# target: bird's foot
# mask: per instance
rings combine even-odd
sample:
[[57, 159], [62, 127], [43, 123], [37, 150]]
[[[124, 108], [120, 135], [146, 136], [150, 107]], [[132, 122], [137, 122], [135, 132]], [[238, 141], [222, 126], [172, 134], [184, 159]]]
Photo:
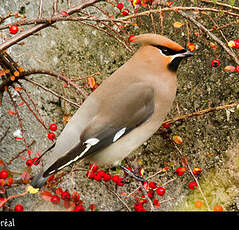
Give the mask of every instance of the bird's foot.
[[142, 182], [146, 182], [146, 180], [141, 176], [139, 172], [139, 168], [135, 170], [131, 170], [121, 165], [120, 164], [120, 168], [126, 173], [126, 175], [123, 179], [123, 181], [126, 181], [126, 179], [128, 176], [132, 177], [137, 180]]

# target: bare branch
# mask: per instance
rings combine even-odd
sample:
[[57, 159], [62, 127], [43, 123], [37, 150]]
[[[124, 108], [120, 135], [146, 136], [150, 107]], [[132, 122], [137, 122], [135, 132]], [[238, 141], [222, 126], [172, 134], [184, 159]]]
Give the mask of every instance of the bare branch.
[[72, 101], [59, 94], [52, 90], [51, 90], [44, 86], [34, 81], [29, 79], [24, 79], [27, 81], [39, 87], [48, 92], [49, 92], [54, 95], [57, 96], [57, 97], [62, 99], [75, 106], [79, 108], [80, 106], [79, 104]]
[[[46, 22], [42, 24], [37, 25], [31, 28], [21, 32], [10, 39], [0, 44], [0, 50], [3, 50], [22, 40], [43, 29], [55, 23], [54, 16], [51, 21]], [[72, 9], [67, 10], [67, 13], [71, 15], [72, 14], [77, 12], [87, 7], [103, 0], [89, 0], [89, 1], [82, 3], [76, 6], [71, 8]], [[61, 15], [56, 15], [59, 16]]]

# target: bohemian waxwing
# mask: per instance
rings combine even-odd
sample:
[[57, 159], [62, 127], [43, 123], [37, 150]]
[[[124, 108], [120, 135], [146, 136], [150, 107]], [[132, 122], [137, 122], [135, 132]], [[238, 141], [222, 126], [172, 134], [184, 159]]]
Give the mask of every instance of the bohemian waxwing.
[[38, 175], [34, 177], [31, 183], [33, 187], [40, 188], [45, 182], [50, 175], [79, 160], [86, 159], [91, 161], [99, 165], [117, 165], [134, 150], [144, 143], [147, 140], [158, 130], [170, 109], [176, 94], [177, 84], [177, 80], [176, 71], [182, 59], [193, 55], [181, 46], [175, 42], [163, 36], [155, 34], [143, 34], [131, 38], [131, 42], [141, 44], [141, 46], [135, 54], [123, 65], [119, 68], [94, 91], [84, 102], [67, 124], [58, 138], [48, 161], [43, 169]]

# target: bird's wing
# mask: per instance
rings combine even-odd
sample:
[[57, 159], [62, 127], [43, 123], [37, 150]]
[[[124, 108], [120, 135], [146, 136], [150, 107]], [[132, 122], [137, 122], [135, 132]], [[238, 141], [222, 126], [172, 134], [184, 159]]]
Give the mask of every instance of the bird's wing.
[[97, 115], [90, 121], [81, 134], [79, 142], [75, 144], [73, 148], [68, 151], [64, 156], [60, 158], [44, 172], [44, 177], [49, 175], [80, 159], [84, 158], [101, 150], [119, 139], [141, 124], [148, 120], [153, 113], [154, 109], [154, 90], [153, 88], [142, 83], [136, 83], [123, 90], [120, 94], [112, 95], [109, 103], [103, 102]]

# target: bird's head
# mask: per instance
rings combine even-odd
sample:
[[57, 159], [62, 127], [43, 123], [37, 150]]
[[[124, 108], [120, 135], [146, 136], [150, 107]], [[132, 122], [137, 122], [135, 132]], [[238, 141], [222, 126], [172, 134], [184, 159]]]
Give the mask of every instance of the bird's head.
[[133, 36], [130, 40], [132, 43], [137, 43], [142, 45], [140, 46], [150, 46], [155, 51], [160, 53], [160, 57], [165, 65], [168, 69], [169, 70], [173, 72], [176, 72], [181, 61], [185, 58], [189, 57], [193, 55], [193, 53], [188, 51], [185, 49], [180, 45], [164, 36], [156, 34], [142, 34], [137, 36]]

